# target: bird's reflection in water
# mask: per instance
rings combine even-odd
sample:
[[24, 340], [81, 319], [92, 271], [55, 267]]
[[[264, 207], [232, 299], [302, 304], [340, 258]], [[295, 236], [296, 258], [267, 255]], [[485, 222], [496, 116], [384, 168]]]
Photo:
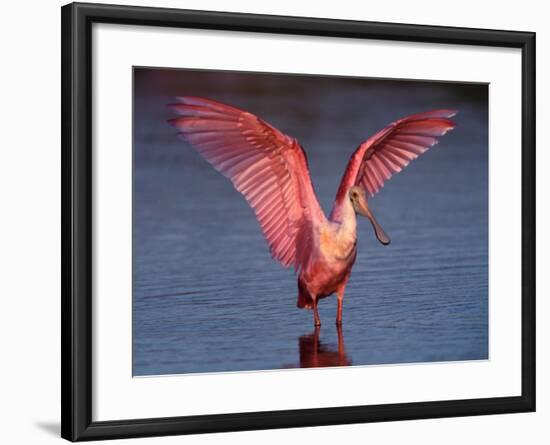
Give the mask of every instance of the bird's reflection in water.
[[337, 331], [338, 344], [336, 349], [320, 341], [320, 329], [318, 326], [313, 333], [299, 337], [299, 343], [300, 367], [304, 368], [317, 367], [351, 366], [351, 358], [347, 356], [345, 349], [344, 336], [343, 337], [342, 327], [338, 324]]

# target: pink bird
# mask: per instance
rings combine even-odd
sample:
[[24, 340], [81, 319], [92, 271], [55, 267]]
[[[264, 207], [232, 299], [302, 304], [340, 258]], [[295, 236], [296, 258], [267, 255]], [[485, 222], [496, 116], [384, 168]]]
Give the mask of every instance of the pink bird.
[[356, 213], [370, 219], [376, 238], [386, 246], [391, 240], [376, 220], [368, 204], [367, 194], [372, 196], [380, 190], [388, 179], [438, 142], [437, 138], [454, 128], [454, 123], [449, 119], [457, 113], [453, 110], [435, 110], [409, 116], [394, 122], [359, 145], [350, 158], [336, 195], [330, 218], [326, 217], [316, 197], [309, 173], [306, 154], [298, 142], [251, 113], [203, 97], [177, 97], [179, 103], [169, 106], [179, 115], [168, 122], [179, 130], [179, 135], [196, 149], [213, 167], [227, 177], [245, 198], [254, 211], [270, 249], [271, 255], [285, 267], [293, 266], [298, 276], [297, 308], [313, 309], [315, 327], [321, 325], [318, 309], [319, 300], [333, 294], [337, 296], [336, 324], [341, 326], [344, 294], [357, 253]]

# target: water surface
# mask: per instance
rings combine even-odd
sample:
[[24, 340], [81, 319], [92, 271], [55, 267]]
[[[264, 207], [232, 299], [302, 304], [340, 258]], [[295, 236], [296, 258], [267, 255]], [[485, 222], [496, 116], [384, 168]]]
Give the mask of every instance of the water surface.
[[[277, 369], [295, 367], [384, 364], [488, 359], [488, 209], [487, 86], [473, 85], [233, 74], [135, 69], [133, 272], [133, 372], [136, 376], [166, 374]], [[237, 191], [166, 124], [171, 112], [164, 106], [176, 95], [198, 95], [226, 102], [256, 113], [287, 134], [298, 138], [308, 154], [312, 179], [322, 207], [329, 213], [339, 181], [351, 154], [360, 142], [392, 121], [412, 113], [438, 108], [458, 108], [457, 129], [391, 180], [369, 203], [393, 243], [386, 247], [378, 243], [367, 220], [359, 219], [357, 260], [344, 298], [344, 324], [340, 333], [334, 325], [336, 298], [330, 297], [320, 302], [321, 330], [314, 331], [311, 311], [296, 309], [296, 275], [272, 260], [251, 208]]]

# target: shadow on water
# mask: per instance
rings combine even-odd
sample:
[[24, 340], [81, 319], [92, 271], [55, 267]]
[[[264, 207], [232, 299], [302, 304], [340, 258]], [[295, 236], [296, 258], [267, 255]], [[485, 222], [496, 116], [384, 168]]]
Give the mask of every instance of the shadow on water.
[[337, 326], [337, 347], [332, 346], [322, 342], [320, 339], [320, 333], [321, 329], [317, 326], [312, 334], [303, 335], [298, 338], [299, 352], [299, 365], [295, 367], [303, 368], [324, 367], [351, 366], [353, 362], [346, 352], [343, 331], [341, 326]]

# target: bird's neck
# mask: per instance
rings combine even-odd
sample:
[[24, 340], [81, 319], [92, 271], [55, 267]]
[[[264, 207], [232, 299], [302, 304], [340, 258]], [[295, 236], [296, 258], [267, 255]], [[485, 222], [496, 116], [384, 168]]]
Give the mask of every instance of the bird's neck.
[[339, 231], [341, 235], [347, 236], [355, 238], [356, 234], [356, 225], [357, 227], [356, 213], [349, 199], [346, 199], [342, 202], [338, 216], [338, 220], [333, 222], [339, 223]]
[[343, 181], [338, 190], [336, 198], [332, 209], [330, 215], [330, 220], [337, 223], [341, 223], [345, 217], [349, 217], [353, 212], [353, 217], [355, 217], [355, 212], [351, 204], [349, 197], [349, 186]]

